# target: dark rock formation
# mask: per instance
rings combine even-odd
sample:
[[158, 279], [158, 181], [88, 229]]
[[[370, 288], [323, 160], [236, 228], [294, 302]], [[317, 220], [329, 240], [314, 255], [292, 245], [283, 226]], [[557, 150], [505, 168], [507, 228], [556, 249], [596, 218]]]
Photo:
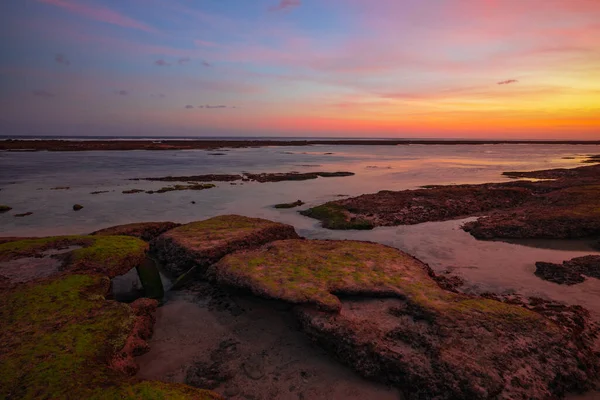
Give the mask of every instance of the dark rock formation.
[[304, 205], [305, 203], [300, 200], [297, 200], [297, 201], [289, 203], [283, 203], [274, 205], [273, 207], [277, 209], [288, 209], [293, 208]]
[[536, 262], [536, 268], [535, 275], [545, 280], [560, 284], [571, 285], [577, 284], [583, 282], [586, 276], [600, 279], [600, 256], [592, 255], [574, 258], [561, 264], [557, 264], [544, 262]]
[[79, 204], [74, 204], [76, 205], [72, 205], [74, 206], [72, 207], [74, 211], [78, 211], [84, 208], [83, 207], [83, 206]]

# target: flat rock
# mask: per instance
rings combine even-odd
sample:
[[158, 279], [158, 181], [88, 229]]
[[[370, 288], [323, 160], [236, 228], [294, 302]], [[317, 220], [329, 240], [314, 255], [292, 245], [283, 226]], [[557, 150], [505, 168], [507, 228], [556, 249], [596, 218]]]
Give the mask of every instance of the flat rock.
[[598, 372], [598, 359], [593, 351], [590, 336], [561, 325], [538, 313], [521, 306], [452, 292], [442, 289], [433, 278], [428, 266], [401, 251], [375, 243], [350, 241], [284, 240], [265, 245], [259, 249], [236, 252], [227, 256], [208, 269], [207, 276], [220, 284], [249, 290], [256, 295], [297, 304], [296, 310], [303, 330], [320, 345], [364, 376], [398, 387], [411, 399], [541, 399], [561, 396], [567, 391], [591, 388]]
[[144, 222], [142, 223], [134, 223], [115, 226], [96, 231], [91, 234], [92, 235], [110, 236], [119, 235], [131, 236], [136, 237], [145, 241], [151, 241], [163, 233], [181, 225], [173, 222]]
[[283, 239], [299, 238], [292, 226], [263, 219], [232, 215], [225, 215], [202, 221], [190, 223], [168, 231], [151, 242], [151, 249], [163, 263], [166, 268], [175, 275], [180, 275], [194, 267], [199, 267], [199, 273], [226, 255], [237, 250], [256, 248], [271, 241]]
[[479, 219], [464, 224], [463, 229], [478, 239], [496, 239], [547, 238], [556, 239], [594, 237], [600, 236], [600, 164], [570, 169], [561, 169], [525, 172], [506, 172], [504, 176], [534, 179], [552, 179], [541, 181], [522, 181], [473, 185], [439, 186], [430, 186], [426, 189], [395, 191], [386, 191], [333, 201], [302, 211], [302, 214], [322, 221], [323, 227], [331, 229], [371, 229], [378, 226], [390, 226], [416, 224], [431, 221], [441, 221], [475, 216]]

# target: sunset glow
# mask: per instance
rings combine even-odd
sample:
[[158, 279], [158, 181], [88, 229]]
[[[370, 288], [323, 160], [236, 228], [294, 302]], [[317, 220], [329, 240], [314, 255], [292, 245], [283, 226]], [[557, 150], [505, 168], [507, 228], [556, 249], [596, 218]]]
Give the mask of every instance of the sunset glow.
[[600, 0], [221, 0], [21, 0], [0, 3], [0, 23], [4, 28], [0, 43], [0, 135], [119, 135], [284, 136], [550, 139], [600, 139]]

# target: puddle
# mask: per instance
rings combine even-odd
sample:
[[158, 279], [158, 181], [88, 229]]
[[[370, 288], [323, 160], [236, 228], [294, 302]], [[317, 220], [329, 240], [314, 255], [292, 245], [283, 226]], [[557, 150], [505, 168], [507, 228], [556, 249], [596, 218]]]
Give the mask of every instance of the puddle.
[[332, 359], [321, 349], [317, 347], [299, 330], [294, 316], [287, 306], [249, 296], [230, 296], [204, 283], [198, 283], [193, 290], [183, 290], [166, 294], [168, 301], [157, 310], [153, 337], [150, 341], [150, 352], [136, 359], [141, 366], [137, 377], [200, 385], [213, 390], [229, 399], [334, 399], [357, 400], [361, 399], [400, 400], [402, 395], [396, 390], [377, 383], [365, 380], [346, 367]]
[[50, 249], [40, 254], [40, 257], [26, 257], [8, 261], [0, 262], [0, 276], [6, 277], [11, 283], [22, 283], [51, 276], [61, 271], [64, 262], [60, 255], [66, 254], [81, 247], [82, 246], [71, 246], [59, 249]]

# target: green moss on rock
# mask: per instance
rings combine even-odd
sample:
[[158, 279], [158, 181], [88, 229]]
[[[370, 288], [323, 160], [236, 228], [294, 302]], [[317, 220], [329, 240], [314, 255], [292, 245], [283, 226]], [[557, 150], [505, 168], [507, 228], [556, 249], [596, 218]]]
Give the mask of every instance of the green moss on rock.
[[13, 208], [5, 205], [0, 205], [0, 213], [4, 213], [9, 211]]
[[247, 289], [258, 295], [282, 300], [297, 304], [312, 304], [323, 310], [338, 311], [342, 308], [337, 295], [392, 296], [406, 299], [426, 312], [468, 314], [472, 316], [481, 315], [489, 317], [520, 321], [530, 323], [542, 320], [539, 315], [522, 308], [491, 300], [474, 298], [443, 290], [430, 276], [430, 269], [417, 259], [396, 249], [375, 243], [351, 241], [302, 240], [283, 240], [268, 244], [259, 249], [234, 253], [225, 257], [207, 272], [219, 283]]
[[236, 215], [226, 215], [212, 218], [207, 220], [190, 223], [168, 231], [160, 236], [151, 243], [152, 250], [156, 253], [167, 269], [178, 276], [188, 271], [193, 267], [198, 266], [204, 269], [224, 256], [234, 251], [251, 248], [255, 248], [271, 241], [299, 237], [292, 226], [258, 218], [252, 218]]
[[348, 230], [346, 229], [367, 230], [373, 229], [374, 225], [369, 221], [359, 218], [349, 216], [347, 210], [340, 206], [332, 203], [327, 203], [300, 212], [302, 215], [322, 221], [322, 225], [324, 228], [331, 229]]
[[82, 246], [82, 248], [73, 250], [68, 261], [68, 270], [89, 273], [96, 273], [111, 277], [123, 274], [140, 264], [145, 257], [148, 244], [136, 238], [127, 236], [58, 236], [53, 237], [29, 239], [4, 243], [0, 244], [0, 261], [6, 261], [18, 258], [38, 256], [46, 250], [71, 246]]

